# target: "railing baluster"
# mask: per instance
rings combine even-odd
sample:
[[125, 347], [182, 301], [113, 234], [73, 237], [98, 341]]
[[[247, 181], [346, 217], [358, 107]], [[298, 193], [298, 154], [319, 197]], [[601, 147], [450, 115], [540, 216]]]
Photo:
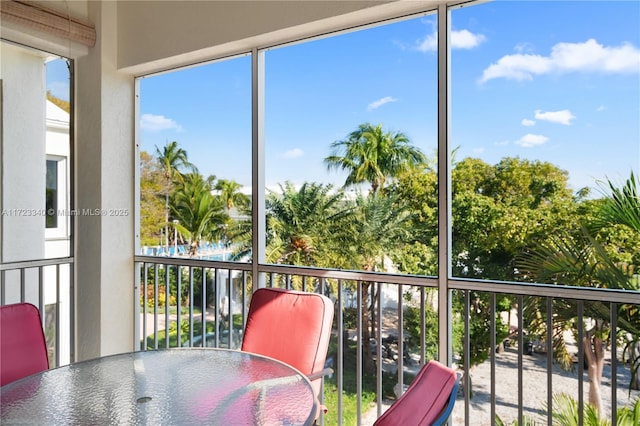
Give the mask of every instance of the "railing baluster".
[[611, 425], [617, 425], [617, 303], [610, 303], [610, 325], [611, 357]]
[[464, 375], [463, 380], [465, 404], [465, 425], [469, 426], [470, 416], [470, 411], [471, 381], [469, 376], [470, 366], [470, 290], [464, 290], [464, 329], [465, 331], [463, 339], [464, 363]]
[[140, 346], [143, 351], [146, 347], [147, 331], [147, 317], [148, 295], [148, 282], [148, 265], [145, 261], [143, 264], [142, 274], [143, 272], [143, 281], [142, 285], [143, 295], [142, 318], [142, 326], [143, 330], [142, 337], [142, 341], [140, 342]]
[[[496, 336], [496, 322], [495, 318], [496, 308], [496, 294], [491, 292], [490, 297], [490, 362], [490, 390], [492, 396], [496, 394], [495, 380], [496, 376], [496, 349], [497, 345]], [[491, 398], [490, 405], [490, 418], [493, 425], [496, 420], [496, 415], [495, 398]]]
[[189, 270], [189, 306], [188, 304], [189, 312], [189, 347], [193, 346], [194, 330], [194, 271], [194, 267], [190, 265]]
[[56, 366], [60, 366], [60, 347], [61, 343], [60, 338], [61, 323], [60, 318], [60, 265], [56, 265], [55, 268], [56, 295], [55, 312], [55, 348], [54, 357]]
[[426, 323], [425, 319], [426, 311], [426, 296], [424, 287], [419, 287], [420, 303], [420, 365], [423, 366], [426, 362]]
[[338, 334], [337, 338], [338, 342], [337, 347], [337, 368], [338, 370], [336, 375], [337, 381], [338, 404], [337, 417], [338, 426], [341, 426], [343, 417], [343, 372], [344, 364], [343, 360], [344, 352], [343, 348], [345, 343], [344, 339], [343, 296], [343, 283], [341, 279], [338, 280], [337, 301], [337, 322]]
[[377, 368], [376, 383], [377, 405], [377, 416], [379, 417], [382, 413], [382, 399], [383, 395], [382, 378], [382, 373], [383, 371], [382, 366], [383, 362], [382, 357], [382, 323], [383, 325], [382, 316], [382, 305], [383, 301], [382, 296], [383, 283], [377, 282], [377, 316], [377, 329], [379, 330], [377, 338]]
[[164, 304], [165, 302], [165, 348], [169, 348], [170, 346], [169, 332], [170, 326], [170, 273], [171, 265], [165, 265], [165, 279], [164, 283], [165, 299]]
[[182, 340], [181, 335], [182, 335], [181, 324], [181, 295], [182, 291], [181, 286], [182, 267], [180, 265], [176, 264], [176, 300], [176, 317], [177, 325], [176, 329], [177, 331], [176, 346], [181, 348], [182, 344]]
[[20, 302], [25, 302], [26, 300], [25, 288], [26, 274], [26, 268], [24, 268], [20, 270]]
[[584, 418], [584, 359], [585, 355], [584, 348], [584, 305], [583, 301], [578, 301], [578, 308], [577, 317], [578, 325], [578, 340], [577, 344], [578, 348], [578, 424], [583, 426]]
[[214, 295], [214, 304], [213, 308], [214, 314], [214, 331], [215, 329], [214, 341], [215, 347], [220, 347], [220, 315], [219, 308], [221, 300], [220, 298], [219, 283], [220, 277], [219, 268], [215, 268], [214, 271], [213, 289]]
[[547, 422], [548, 426], [552, 426], [553, 422], [552, 408], [553, 406], [553, 377], [552, 373], [553, 361], [553, 325], [552, 321], [553, 299], [550, 297], [546, 297], [546, 332], [547, 336], [546, 341], [546, 348], [547, 352], [546, 357], [547, 387], [547, 405], [548, 409]]
[[203, 267], [201, 270], [201, 326], [201, 346], [206, 348], [206, 331], [207, 327], [206, 320], [207, 296], [207, 279], [206, 281], [207, 270]]
[[154, 269], [154, 349], [158, 349], [158, 341], [159, 323], [158, 319], [159, 309], [159, 264], [155, 264]]
[[403, 293], [402, 284], [398, 284], [398, 296], [397, 311], [397, 319], [398, 347], [397, 374], [398, 380], [399, 398], [404, 392], [404, 337], [403, 314]]
[[521, 294], [517, 296], [518, 304], [517, 312], [518, 318], [518, 393], [518, 425], [524, 425], [523, 414], [523, 359], [524, 341], [523, 318], [523, 308], [524, 298]]
[[[362, 307], [362, 303], [358, 303], [357, 307], [356, 334], [356, 382], [357, 404], [357, 426], [361, 425], [362, 419], [361, 411], [362, 409], [361, 401], [362, 397], [362, 385], [363, 363], [363, 355], [362, 357], [363, 349], [363, 327], [368, 325], [363, 324], [362, 319], [363, 310], [369, 307]], [[363, 296], [362, 281], [358, 280], [357, 285], [357, 294], [358, 300], [362, 300]], [[364, 342], [367, 351], [369, 349], [369, 342]], [[366, 299], [371, 301], [371, 296]]]
[[5, 275], [6, 271], [2, 270], [1, 272], [0, 270], [0, 305], [4, 305], [6, 304], [5, 295]]

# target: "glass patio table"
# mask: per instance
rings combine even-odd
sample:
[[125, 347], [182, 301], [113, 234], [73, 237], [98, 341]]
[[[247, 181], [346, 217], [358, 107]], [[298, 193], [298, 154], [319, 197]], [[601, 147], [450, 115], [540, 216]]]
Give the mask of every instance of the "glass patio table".
[[310, 382], [299, 371], [277, 360], [244, 352], [223, 349], [201, 348], [182, 348], [136, 352], [114, 355], [76, 363], [45, 371], [0, 387], [0, 425], [17, 424], [91, 424], [98, 425], [119, 424], [134, 425], [191, 424], [248, 425], [304, 425], [313, 423], [316, 409], [316, 402]]

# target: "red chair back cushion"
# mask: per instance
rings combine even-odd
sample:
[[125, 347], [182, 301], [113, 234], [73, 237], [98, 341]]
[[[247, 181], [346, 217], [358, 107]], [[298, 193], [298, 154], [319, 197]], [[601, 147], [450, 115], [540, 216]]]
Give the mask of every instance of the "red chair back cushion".
[[457, 378], [454, 370], [436, 361], [431, 361], [424, 365], [407, 390], [374, 424], [374, 426], [431, 426], [446, 407], [451, 393], [455, 386]]
[[[278, 289], [263, 288], [256, 291], [252, 296], [243, 339], [242, 350], [274, 358], [293, 366], [306, 375], [323, 369], [327, 353], [333, 318], [333, 306], [329, 298], [318, 294]], [[319, 389], [319, 379], [313, 386]]]
[[45, 370], [49, 369], [47, 350], [39, 312], [34, 305], [27, 303], [0, 306], [0, 386], [7, 384], [24, 377]]

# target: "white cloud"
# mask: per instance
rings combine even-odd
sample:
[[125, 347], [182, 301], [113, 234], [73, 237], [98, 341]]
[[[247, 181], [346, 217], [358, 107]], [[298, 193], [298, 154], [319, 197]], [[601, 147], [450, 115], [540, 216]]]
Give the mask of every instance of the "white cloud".
[[595, 110], [599, 112], [602, 111], [606, 110], [606, 106], [602, 105], [600, 106]]
[[565, 125], [572, 125], [571, 121], [576, 118], [570, 110], [566, 110], [543, 112], [540, 110], [535, 110], [535, 119], [541, 120], [548, 121]]
[[485, 69], [479, 81], [483, 83], [494, 78], [504, 78], [518, 80], [531, 80], [534, 76], [554, 72], [561, 73], [583, 71], [610, 73], [638, 73], [640, 69], [640, 50], [628, 42], [616, 47], [608, 47], [598, 43], [594, 38], [582, 43], [559, 43], [553, 46], [549, 56], [545, 56], [530, 54], [520, 54], [506, 55]]
[[459, 49], [470, 49], [476, 47], [487, 39], [483, 34], [474, 34], [469, 31], [465, 29], [466, 30], [455, 31], [451, 31], [451, 47]]
[[293, 159], [301, 157], [305, 154], [303, 150], [298, 148], [295, 148], [284, 152], [283, 157], [287, 159]]
[[417, 42], [417, 50], [424, 52], [430, 52], [437, 51], [437, 32], [435, 32], [429, 35], [428, 35], [421, 41]]
[[371, 103], [367, 106], [367, 111], [370, 111], [378, 108], [385, 104], [392, 102], [396, 102], [398, 100], [390, 96], [386, 96]]
[[[483, 34], [475, 34], [465, 29], [466, 30], [451, 31], [450, 35], [451, 45], [452, 49], [471, 49], [476, 47], [487, 39]], [[428, 35], [423, 39], [417, 43], [417, 50], [424, 52], [437, 51], [437, 43], [438, 33], [436, 31]]]
[[521, 122], [522, 125], [525, 126], [530, 127], [535, 125], [535, 121], [533, 120], [527, 119], [523, 119]]
[[183, 130], [182, 126], [177, 123], [172, 119], [166, 117], [162, 115], [146, 114], [141, 115], [141, 121], [140, 125], [142, 130], [144, 130], [152, 132], [156, 132], [166, 130], [172, 130], [181, 131]]
[[548, 140], [547, 136], [531, 134], [527, 134], [521, 138], [514, 143], [523, 147], [528, 148], [536, 146], [545, 144]]

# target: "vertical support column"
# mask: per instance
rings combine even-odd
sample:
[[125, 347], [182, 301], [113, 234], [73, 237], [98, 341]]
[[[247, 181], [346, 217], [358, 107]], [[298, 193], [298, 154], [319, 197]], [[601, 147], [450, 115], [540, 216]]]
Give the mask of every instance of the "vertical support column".
[[77, 342], [83, 342], [77, 346], [77, 360], [133, 350], [134, 255], [134, 166], [134, 82], [132, 77], [117, 71], [117, 14], [118, 2], [88, 2], [89, 19], [96, 24], [97, 42], [87, 55], [76, 61], [77, 86], [76, 99], [77, 136], [76, 141], [76, 170], [77, 174], [76, 199], [79, 213], [76, 218], [77, 254], [76, 260]]
[[438, 335], [438, 346], [439, 360], [448, 365], [452, 363], [451, 342], [451, 293], [448, 287], [448, 281], [451, 275], [451, 222], [451, 179], [448, 124], [449, 106], [449, 14], [446, 4], [439, 4], [438, 9], [438, 316], [439, 320]]
[[265, 52], [254, 48], [252, 52], [252, 279], [253, 291], [265, 286], [264, 278], [259, 276], [257, 264], [265, 262], [266, 232], [265, 207], [265, 192], [264, 133], [264, 78], [265, 74], [264, 63]]

